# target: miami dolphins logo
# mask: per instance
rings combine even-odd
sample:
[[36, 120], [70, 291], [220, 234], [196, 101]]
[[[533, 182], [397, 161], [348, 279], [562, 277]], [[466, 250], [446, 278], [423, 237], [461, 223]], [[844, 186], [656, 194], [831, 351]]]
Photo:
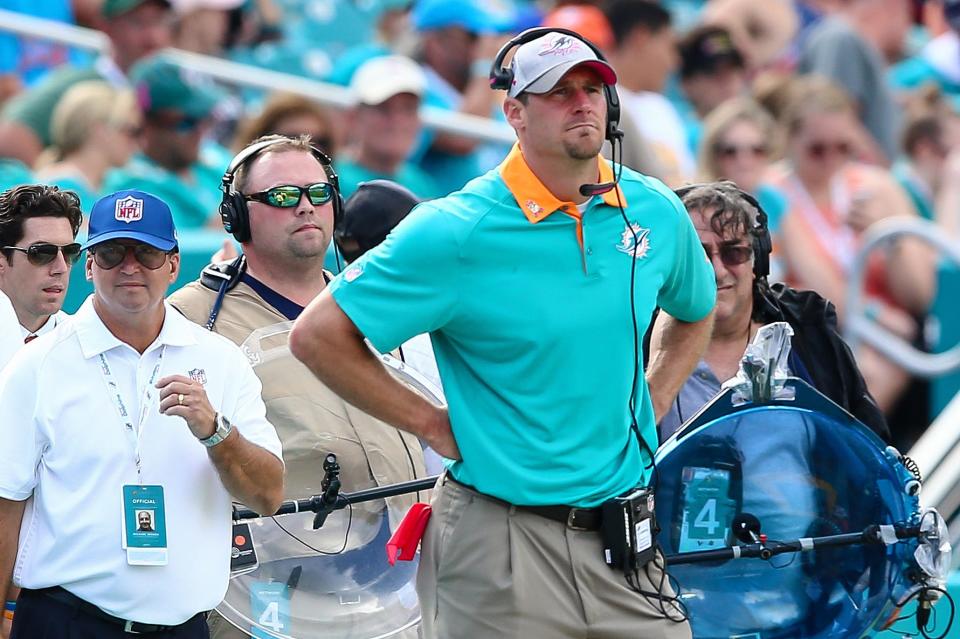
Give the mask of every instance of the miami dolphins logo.
[[567, 35], [560, 35], [544, 43], [538, 52], [538, 56], [557, 55], [566, 55], [580, 50], [579, 41]]
[[650, 247], [649, 237], [650, 229], [645, 229], [636, 223], [631, 223], [621, 234], [619, 244], [615, 246], [617, 250], [628, 255], [632, 255], [634, 259], [640, 259], [645, 257]]

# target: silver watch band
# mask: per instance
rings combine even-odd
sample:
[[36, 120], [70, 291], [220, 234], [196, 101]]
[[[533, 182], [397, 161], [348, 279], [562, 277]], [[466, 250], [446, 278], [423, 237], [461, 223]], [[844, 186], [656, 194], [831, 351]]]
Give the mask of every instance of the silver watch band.
[[217, 426], [215, 432], [210, 436], [204, 439], [199, 439], [200, 443], [209, 448], [215, 446], [225, 440], [232, 430], [232, 424], [226, 418], [219, 414], [216, 414], [215, 421]]

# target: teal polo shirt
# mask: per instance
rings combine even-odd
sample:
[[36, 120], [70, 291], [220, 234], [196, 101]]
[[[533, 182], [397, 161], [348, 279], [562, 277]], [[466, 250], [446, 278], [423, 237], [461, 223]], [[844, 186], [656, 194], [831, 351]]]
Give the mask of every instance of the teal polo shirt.
[[[419, 205], [380, 245], [346, 268], [330, 285], [335, 301], [380, 352], [389, 352], [417, 333], [429, 332], [446, 394], [452, 428], [463, 458], [449, 467], [456, 479], [513, 504], [594, 506], [647, 480], [649, 458], [632, 433], [628, 404], [635, 368], [634, 343], [641, 339], [657, 305], [680, 320], [695, 322], [707, 316], [715, 304], [715, 277], [691, 221], [676, 196], [660, 182], [624, 168], [619, 191], [638, 242], [620, 215], [616, 190], [592, 199], [582, 216], [574, 204], [556, 199], [531, 172], [516, 145], [501, 166], [468, 183], [462, 191]], [[637, 386], [636, 418], [650, 451], [656, 449], [657, 438], [651, 401], [641, 368]], [[631, 263], [635, 263], [635, 300], [638, 333], [633, 333], [630, 303]], [[598, 158], [600, 181], [611, 180], [610, 164]]]

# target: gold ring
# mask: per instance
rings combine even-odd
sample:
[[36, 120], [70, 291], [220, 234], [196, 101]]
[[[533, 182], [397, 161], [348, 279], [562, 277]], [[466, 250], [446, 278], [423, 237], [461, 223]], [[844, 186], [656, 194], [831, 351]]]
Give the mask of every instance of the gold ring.
[[181, 393], [177, 396], [179, 406], [183, 404], [184, 395]]

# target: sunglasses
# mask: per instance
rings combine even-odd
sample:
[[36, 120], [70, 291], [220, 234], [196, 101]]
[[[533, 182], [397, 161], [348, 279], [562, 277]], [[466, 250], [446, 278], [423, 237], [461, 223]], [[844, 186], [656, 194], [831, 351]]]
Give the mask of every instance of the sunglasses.
[[813, 158], [819, 160], [826, 158], [828, 154], [832, 152], [844, 157], [848, 157], [852, 155], [853, 149], [852, 145], [848, 142], [841, 141], [833, 143], [821, 142], [814, 142], [807, 145], [806, 150], [809, 155]]
[[324, 204], [330, 201], [333, 195], [332, 184], [322, 182], [303, 187], [294, 185], [282, 185], [260, 192], [244, 195], [244, 199], [248, 201], [252, 200], [266, 204], [270, 206], [281, 208], [291, 208], [296, 206], [305, 194], [310, 202], [315, 206]]
[[107, 271], [114, 268], [124, 261], [128, 252], [132, 251], [135, 259], [144, 267], [151, 270], [159, 269], [166, 261], [169, 252], [141, 243], [129, 245], [108, 241], [90, 248], [97, 266]]
[[769, 151], [768, 146], [763, 144], [751, 145], [736, 145], [730, 144], [728, 145], [720, 144], [715, 147], [716, 156], [726, 159], [731, 159], [742, 154], [751, 156], [755, 158], [763, 158], [767, 156]]
[[[753, 251], [752, 247], [739, 245], [721, 245], [718, 249], [718, 254], [722, 263], [728, 267], [734, 267], [745, 263], [750, 260], [753, 255]], [[712, 262], [713, 256], [713, 252], [706, 247], [704, 247], [707, 256]]]
[[63, 253], [64, 261], [69, 265], [73, 265], [79, 258], [81, 251], [81, 246], [78, 242], [65, 245], [57, 245], [50, 243], [41, 242], [33, 244], [28, 247], [8, 246], [1, 247], [4, 250], [14, 250], [24, 252], [29, 263], [35, 266], [41, 266], [49, 264], [54, 261], [59, 253]]

